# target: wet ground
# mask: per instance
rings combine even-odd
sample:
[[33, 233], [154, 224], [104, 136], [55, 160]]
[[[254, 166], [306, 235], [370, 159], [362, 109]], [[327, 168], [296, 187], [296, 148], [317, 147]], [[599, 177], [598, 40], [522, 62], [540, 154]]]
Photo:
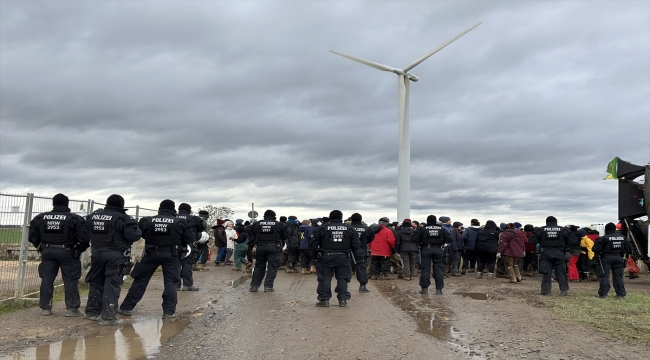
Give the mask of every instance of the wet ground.
[[[467, 276], [447, 278], [443, 295], [420, 295], [417, 280], [380, 280], [369, 283], [370, 293], [358, 293], [356, 278], [349, 284], [352, 295], [347, 307], [339, 307], [335, 294], [329, 308], [316, 308], [316, 276], [279, 272], [273, 293], [249, 293], [250, 276], [227, 267], [212, 267], [208, 270], [195, 273], [195, 284], [202, 289], [197, 292], [179, 292], [178, 318], [163, 321], [161, 306], [162, 280], [159, 274], [151, 282], [144, 298], [122, 326], [102, 327], [89, 320], [64, 317], [63, 304], [55, 304], [53, 317], [41, 317], [36, 307], [0, 317], [0, 359], [138, 359], [145, 358], [168, 359], [230, 359], [242, 357], [253, 359], [398, 359], [402, 358], [519, 359], [641, 359], [649, 353], [647, 347], [612, 339], [601, 333], [554, 316], [535, 293], [539, 291], [539, 276], [514, 285], [504, 279], [486, 280]], [[649, 291], [650, 282], [628, 283], [628, 291]], [[570, 284], [573, 290], [596, 290], [597, 282]], [[554, 297], [559, 292], [554, 283]]]

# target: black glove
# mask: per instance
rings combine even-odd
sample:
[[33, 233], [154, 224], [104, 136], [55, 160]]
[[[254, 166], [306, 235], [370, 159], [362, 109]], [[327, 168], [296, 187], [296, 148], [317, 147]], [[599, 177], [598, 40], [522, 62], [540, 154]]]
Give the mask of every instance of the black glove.
[[72, 250], [74, 259], [75, 258], [79, 258], [80, 256], [85, 250], [80, 242], [76, 244], [74, 244]]

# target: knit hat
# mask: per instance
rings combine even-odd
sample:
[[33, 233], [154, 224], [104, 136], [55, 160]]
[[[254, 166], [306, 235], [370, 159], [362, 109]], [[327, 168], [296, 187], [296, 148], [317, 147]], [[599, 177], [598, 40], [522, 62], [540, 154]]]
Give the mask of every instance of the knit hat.
[[68, 197], [63, 194], [59, 193], [53, 197], [52, 202], [53, 206], [63, 206], [68, 207], [69, 201]]
[[534, 231], [534, 226], [532, 224], [528, 224], [524, 226], [524, 231], [530, 231], [530, 232]]
[[186, 211], [191, 212], [191, 206], [189, 204], [185, 203], [181, 203], [178, 208], [179, 211], [182, 210]]
[[175, 210], [175, 205], [174, 201], [168, 199], [161, 201], [159, 208], [162, 209], [170, 209]]
[[287, 221], [287, 217], [285, 216], [281, 216], [279, 219], [280, 222], [285, 222]]
[[480, 226], [480, 222], [476, 219], [471, 219], [471, 226]]
[[557, 223], [557, 219], [555, 217], [551, 216], [550, 216], [546, 218], [546, 223]]
[[440, 219], [439, 219], [441, 223], [445, 224], [452, 219], [448, 218], [450, 217], [445, 216], [441, 216]]
[[297, 220], [299, 219], [297, 217], [292, 215], [293, 216], [289, 216], [288, 219]]
[[581, 237], [585, 237], [586, 236], [586, 232], [584, 228], [583, 230], [582, 228], [578, 230], [578, 234], [579, 233]]
[[305, 225], [310, 225], [311, 223], [311, 221], [307, 219], [306, 219], [302, 221], [302, 224]]
[[621, 224], [620, 222], [616, 224], [616, 230], [621, 230], [622, 228], [622, 222]]
[[388, 217], [383, 217], [379, 219], [379, 222], [384, 222], [382, 223], [386, 224], [390, 223], [390, 221]]
[[350, 219], [354, 222], [358, 222], [362, 221], [362, 215], [358, 213], [353, 213], [355, 214], [352, 214]]
[[339, 210], [334, 210], [330, 212], [329, 217], [330, 219], [335, 220], [342, 220], [343, 215], [341, 211]]
[[297, 220], [293, 219], [288, 219], [288, 223], [295, 225], [297, 225], [299, 222]]
[[113, 206], [119, 208], [123, 208], [124, 206], [124, 200], [122, 196], [115, 194], [113, 194], [107, 198], [106, 203], [107, 206]]
[[324, 223], [328, 223], [330, 222], [330, 218], [326, 216], [325, 215], [322, 219], [323, 224]]
[[199, 214], [199, 217], [204, 218], [206, 218], [206, 220], [209, 216], [209, 212], [204, 210], [200, 210], [198, 214]]
[[223, 226], [225, 222], [225, 221], [221, 219], [217, 219], [217, 225], [221, 225]]
[[268, 217], [275, 217], [276, 215], [276, 214], [272, 209], [271, 211], [270, 209], [265, 211], [263, 216]]
[[508, 224], [504, 223], [500, 223], [499, 227], [501, 230], [505, 230], [506, 229], [506, 225]]
[[429, 215], [427, 218], [427, 224], [436, 224], [437, 220], [435, 215]]
[[522, 224], [518, 222], [516, 222], [515, 221], [514, 226], [516, 229], [520, 229], [522, 226]]
[[402, 226], [405, 227], [410, 227], [412, 223], [410, 218], [405, 218], [402, 223]]
[[236, 219], [235, 223], [238, 225], [242, 225], [243, 221], [243, 219]]
[[453, 228], [457, 228], [463, 226], [463, 223], [459, 222], [454, 222], [452, 226]]
[[613, 223], [611, 222], [605, 225], [605, 231], [615, 231], [616, 229], [616, 225]]

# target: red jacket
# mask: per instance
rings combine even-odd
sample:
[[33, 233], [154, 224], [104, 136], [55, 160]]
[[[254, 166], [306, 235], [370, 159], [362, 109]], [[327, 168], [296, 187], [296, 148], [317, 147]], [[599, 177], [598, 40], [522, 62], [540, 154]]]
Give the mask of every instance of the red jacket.
[[370, 251], [372, 256], [383, 256], [390, 257], [392, 253], [391, 254], [391, 249], [395, 247], [396, 243], [396, 240], [393, 232], [384, 225], [377, 225], [382, 228], [379, 232], [375, 234], [374, 240], [369, 244]]
[[499, 247], [498, 251], [503, 255], [508, 256], [515, 257], [519, 258], [523, 256], [524, 251], [525, 247], [524, 243], [526, 242], [525, 236], [522, 232], [518, 231], [511, 230], [507, 230], [502, 232], [500, 236]]

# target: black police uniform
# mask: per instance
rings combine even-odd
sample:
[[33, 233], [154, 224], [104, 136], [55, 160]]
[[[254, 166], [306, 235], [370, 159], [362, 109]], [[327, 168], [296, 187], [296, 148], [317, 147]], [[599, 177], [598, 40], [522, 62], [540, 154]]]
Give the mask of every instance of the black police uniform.
[[328, 301], [332, 297], [331, 282], [333, 275], [337, 280], [337, 285], [335, 289], [340, 305], [344, 306], [345, 302], [351, 298], [351, 294], [348, 290], [348, 283], [351, 279], [351, 271], [349, 259], [350, 253], [356, 256], [359, 252], [360, 243], [358, 234], [352, 227], [346, 224], [340, 219], [331, 219], [329, 224], [320, 226], [317, 230], [313, 240], [310, 244], [310, 254], [316, 261], [316, 271], [318, 283], [317, 292], [317, 299], [320, 301]]
[[596, 270], [600, 285], [598, 291], [598, 296], [602, 298], [606, 297], [610, 289], [609, 274], [611, 269], [615, 292], [617, 297], [626, 297], [626, 292], [624, 285], [623, 275], [625, 266], [625, 262], [623, 258], [623, 254], [632, 255], [632, 249], [630, 244], [623, 235], [615, 230], [606, 230], [605, 235], [598, 238], [593, 246], [592, 251], [600, 257], [599, 261], [602, 266], [596, 264]]
[[158, 267], [162, 266], [164, 285], [162, 309], [165, 317], [175, 314], [177, 302], [176, 286], [180, 280], [178, 269], [180, 265], [180, 254], [183, 247], [195, 241], [195, 237], [187, 225], [185, 220], [175, 216], [176, 212], [172, 205], [172, 208], [160, 208], [157, 216], [142, 218], [139, 225], [145, 240], [145, 249], [141, 261], [134, 266], [131, 276], [134, 280], [125, 299], [120, 306], [120, 313], [128, 315], [142, 298], [151, 278]]
[[179, 271], [180, 279], [176, 289], [180, 289], [182, 284], [184, 290], [193, 288], [193, 267], [197, 260], [200, 251], [197, 246], [196, 241], [200, 239], [203, 231], [205, 231], [205, 222], [199, 216], [190, 215], [190, 212], [185, 210], [179, 210], [177, 217], [178, 218], [186, 220], [188, 228], [195, 240], [195, 241], [189, 244], [192, 251], [190, 255], [180, 260], [180, 267]]
[[533, 244], [540, 244], [541, 255], [538, 268], [542, 275], [541, 290], [540, 295], [550, 295], [552, 286], [551, 281], [553, 269], [555, 272], [555, 279], [557, 280], [562, 296], [566, 296], [569, 289], [567, 274], [564, 268], [565, 258], [565, 252], [569, 247], [574, 245], [576, 241], [575, 237], [568, 228], [558, 226], [557, 222], [547, 221], [547, 225], [536, 230], [528, 241]]
[[[29, 241], [41, 252], [41, 262], [38, 267], [38, 271], [41, 278], [39, 307], [44, 310], [51, 310], [51, 304], [54, 288], [54, 282], [60, 268], [64, 285], [66, 310], [77, 312], [80, 305], [80, 297], [78, 289], [78, 282], [82, 273], [79, 255], [89, 247], [89, 239], [84, 218], [72, 213], [67, 206], [54, 206], [52, 211], [39, 214], [30, 222], [29, 235]], [[83, 314], [76, 313], [71, 315], [75, 316]]]
[[441, 226], [434, 223], [429, 223], [417, 229], [413, 236], [414, 236], [413, 242], [417, 243], [420, 248], [421, 260], [421, 272], [419, 284], [422, 289], [421, 293], [427, 293], [430, 285], [431, 269], [433, 264], [433, 276], [435, 281], [437, 293], [440, 293], [444, 287], [444, 275], [443, 248], [444, 244], [449, 244], [451, 240], [449, 233]]
[[368, 283], [367, 262], [369, 254], [368, 246], [374, 239], [374, 232], [368, 227], [359, 222], [353, 221], [350, 226], [356, 231], [360, 242], [358, 254], [355, 254], [356, 260], [356, 265], [351, 261], [351, 265], [356, 273], [356, 277], [360, 285], [365, 289], [365, 285]]
[[[282, 251], [283, 241], [286, 241], [288, 237], [288, 232], [285, 226], [276, 220], [275, 216], [264, 216], [264, 220], [256, 222], [251, 225], [251, 229], [249, 247], [256, 246], [255, 257], [255, 265], [251, 283], [250, 291], [255, 293], [264, 279], [264, 287], [265, 291], [273, 291], [274, 282], [280, 263], [280, 256]], [[268, 274], [267, 271], [267, 262], [268, 264]]]
[[113, 320], [116, 316], [125, 267], [129, 267], [131, 263], [130, 254], [130, 248], [133, 243], [141, 239], [142, 233], [135, 219], [131, 219], [123, 208], [108, 205], [103, 209], [97, 210], [88, 216], [88, 229], [90, 234], [92, 249], [91, 266], [85, 280], [89, 285], [88, 301], [85, 309], [86, 317], [95, 318], [101, 315], [101, 319], [108, 320]]

